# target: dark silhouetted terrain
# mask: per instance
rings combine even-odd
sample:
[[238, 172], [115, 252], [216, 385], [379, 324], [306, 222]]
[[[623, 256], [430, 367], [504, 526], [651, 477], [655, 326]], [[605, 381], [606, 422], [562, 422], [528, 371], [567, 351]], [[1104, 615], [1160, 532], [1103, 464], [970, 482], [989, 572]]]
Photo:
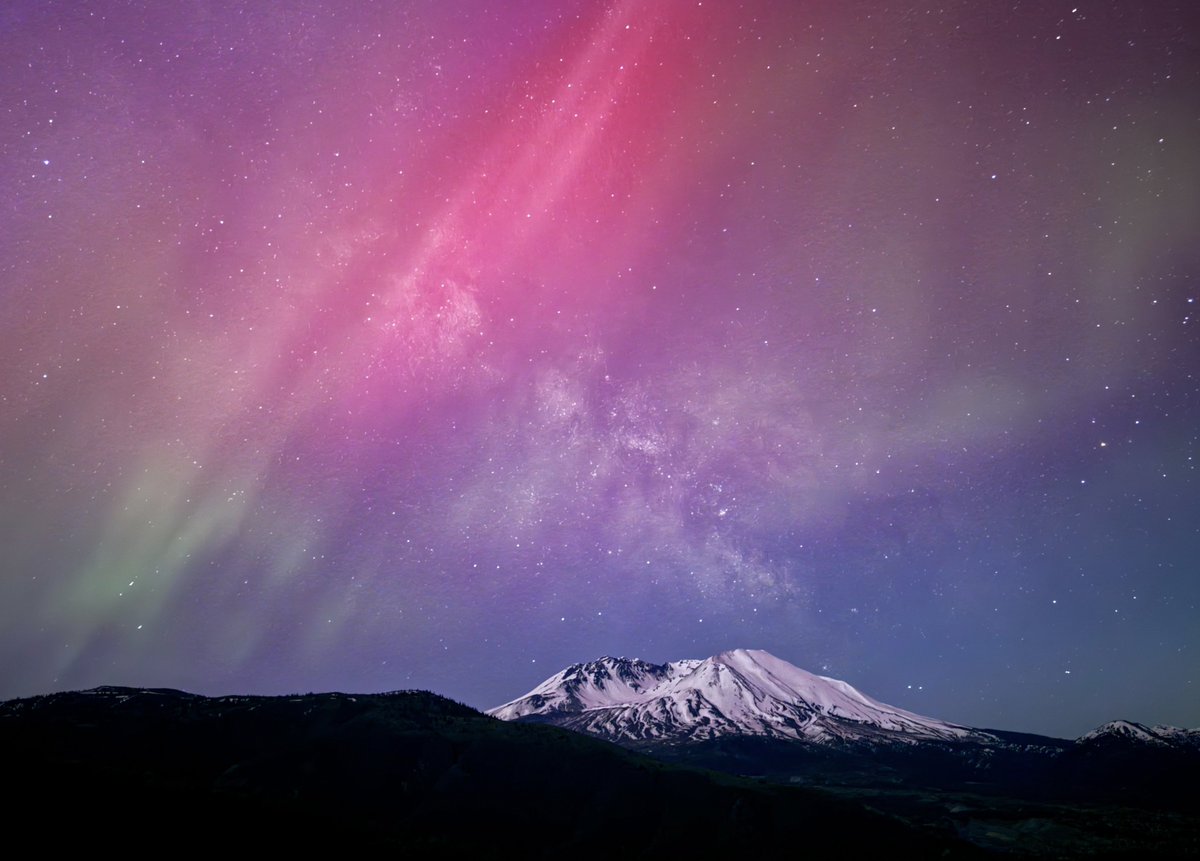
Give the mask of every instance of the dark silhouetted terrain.
[[60, 850], [94, 851], [101, 846], [135, 846], [141, 851], [247, 851], [383, 849], [413, 850], [420, 857], [518, 847], [523, 856], [638, 857], [721, 852], [742, 853], [789, 845], [799, 854], [823, 850], [852, 855], [901, 852], [909, 857], [980, 857], [980, 851], [952, 836], [869, 811], [860, 803], [805, 789], [768, 785], [664, 764], [607, 743], [555, 727], [505, 723], [430, 693], [207, 698], [170, 690], [105, 688], [0, 703], [0, 740], [15, 801], [7, 812], [19, 840], [40, 839]]

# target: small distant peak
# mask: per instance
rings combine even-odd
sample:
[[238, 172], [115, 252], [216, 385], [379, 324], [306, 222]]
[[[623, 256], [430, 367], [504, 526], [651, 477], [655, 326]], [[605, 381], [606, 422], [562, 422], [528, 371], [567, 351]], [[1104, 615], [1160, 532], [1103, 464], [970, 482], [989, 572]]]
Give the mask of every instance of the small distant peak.
[[1079, 738], [1079, 741], [1087, 741], [1105, 738], [1121, 738], [1162, 744], [1162, 740], [1156, 732], [1141, 724], [1126, 720], [1114, 720], [1100, 726]]
[[1132, 733], [1144, 733], [1148, 732], [1148, 728], [1138, 723], [1122, 719], [1109, 722], [1100, 728], [1109, 732]]
[[1151, 731], [1161, 737], [1193, 737], [1200, 738], [1200, 728], [1187, 728], [1170, 725], [1164, 725], [1160, 724], [1151, 727]]
[[1117, 720], [1109, 723], [1108, 726], [1114, 730], [1127, 731], [1143, 731], [1148, 729], [1142, 725], [1135, 722], [1124, 720]]

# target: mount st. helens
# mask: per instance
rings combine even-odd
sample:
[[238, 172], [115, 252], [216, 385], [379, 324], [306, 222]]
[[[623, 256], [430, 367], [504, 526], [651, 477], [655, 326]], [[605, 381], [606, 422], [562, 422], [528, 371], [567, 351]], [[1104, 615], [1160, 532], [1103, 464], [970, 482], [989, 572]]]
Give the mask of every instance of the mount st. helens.
[[764, 651], [736, 649], [702, 660], [683, 660], [659, 665], [633, 659], [607, 657], [566, 668], [521, 697], [487, 712], [502, 719], [546, 722], [621, 742], [695, 742], [737, 736], [810, 741], [829, 744], [844, 742], [997, 742], [993, 734], [917, 714], [873, 700], [845, 682], [809, 673]]
[[995, 753], [1001, 750], [1056, 757], [1069, 751], [1076, 755], [1130, 748], [1168, 750], [1191, 756], [1200, 755], [1200, 730], [1144, 725], [1123, 720], [1108, 722], [1074, 741], [1006, 731], [965, 727], [881, 703], [841, 680], [815, 675], [761, 650], [736, 649], [702, 660], [681, 660], [658, 665], [635, 659], [607, 657], [565, 668], [519, 698], [487, 712], [503, 720], [550, 723], [644, 750], [682, 744], [709, 746], [738, 739], [802, 743], [827, 749], [901, 747], [982, 752], [989, 768], [995, 765]]
[[[1032, 855], [1111, 851], [1116, 844], [1092, 838], [1116, 822], [1122, 848], [1148, 849], [1146, 810], [1151, 812], [1167, 846], [1200, 845], [1200, 784], [1193, 778], [1200, 765], [1200, 730], [1111, 721], [1075, 740], [958, 725], [881, 703], [845, 682], [807, 672], [764, 651], [736, 649], [705, 659], [656, 664], [634, 659], [608, 657], [567, 667], [519, 698], [487, 712], [510, 722], [550, 724], [602, 739], [669, 763], [752, 777], [770, 783], [818, 787], [847, 798], [865, 799], [892, 814], [931, 827], [981, 828], [978, 843], [1007, 851], [1020, 844]], [[1083, 841], [1061, 834], [1034, 840], [1026, 829], [1057, 821], [1091, 835]], [[988, 810], [986, 826], [960, 821], [966, 810]]]

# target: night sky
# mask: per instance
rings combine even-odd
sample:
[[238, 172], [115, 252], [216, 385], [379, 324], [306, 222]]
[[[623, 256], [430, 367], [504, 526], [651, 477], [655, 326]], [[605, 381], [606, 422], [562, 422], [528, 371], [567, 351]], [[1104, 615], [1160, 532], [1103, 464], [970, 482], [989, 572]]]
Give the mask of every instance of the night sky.
[[15, 0], [0, 9], [0, 698], [108, 684], [171, 686], [209, 694], [428, 688], [482, 708], [514, 698], [565, 665], [610, 654], [662, 661], [756, 647], [904, 708], [969, 725], [1075, 736], [1108, 719], [1200, 726], [1200, 20], [1191, 2], [683, 2], [58, 2]]

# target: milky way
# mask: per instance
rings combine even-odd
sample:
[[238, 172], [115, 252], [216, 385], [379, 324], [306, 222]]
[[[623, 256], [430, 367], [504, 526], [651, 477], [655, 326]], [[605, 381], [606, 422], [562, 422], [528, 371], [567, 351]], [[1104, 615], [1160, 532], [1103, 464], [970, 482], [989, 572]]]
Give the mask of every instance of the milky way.
[[38, 0], [0, 10], [0, 497], [0, 697], [111, 683], [166, 685], [207, 693], [430, 688], [484, 708], [513, 698], [564, 665], [613, 653], [660, 661], [756, 647], [915, 711], [966, 724], [1075, 735], [1109, 718], [1200, 725], [1200, 481], [1195, 462], [1200, 426], [1200, 75], [1195, 14], [1188, 3], [944, 3], [930, 6], [811, 2], [51, 3]]

